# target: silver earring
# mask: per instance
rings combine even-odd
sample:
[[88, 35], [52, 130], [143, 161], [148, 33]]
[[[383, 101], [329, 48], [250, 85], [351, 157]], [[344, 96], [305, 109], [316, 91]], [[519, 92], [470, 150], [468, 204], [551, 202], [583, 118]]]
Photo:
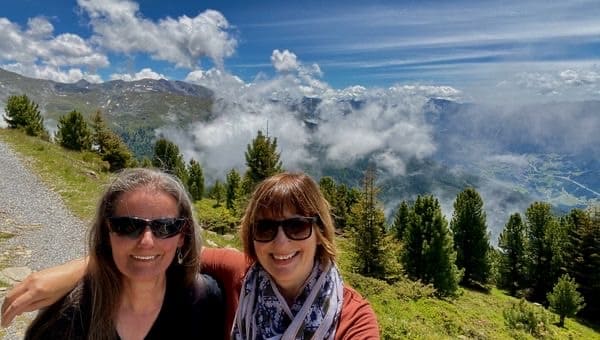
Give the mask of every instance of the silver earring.
[[176, 251], [177, 257], [177, 261], [179, 265], [180, 263], [180, 266], [183, 262], [183, 255], [181, 251], [181, 249], [179, 246]]

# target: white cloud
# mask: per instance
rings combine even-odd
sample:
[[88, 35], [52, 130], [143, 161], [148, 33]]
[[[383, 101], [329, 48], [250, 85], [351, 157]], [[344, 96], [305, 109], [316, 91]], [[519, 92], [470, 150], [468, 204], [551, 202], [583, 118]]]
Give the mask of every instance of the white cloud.
[[153, 79], [157, 80], [162, 79], [168, 79], [165, 75], [158, 73], [149, 68], [143, 68], [142, 70], [134, 74], [111, 74], [110, 79], [112, 80], [116, 80], [118, 79], [126, 81], [134, 81], [144, 79]]
[[83, 71], [79, 68], [60, 69], [56, 67], [47, 65], [12, 63], [14, 64], [8, 64], [0, 65], [1, 68], [33, 78], [53, 80], [53, 81], [65, 83], [73, 83], [78, 81], [84, 79], [92, 83], [99, 83], [103, 81], [100, 76], [96, 74], [91, 74]]
[[107, 56], [94, 50], [90, 44], [79, 36], [69, 33], [53, 36], [53, 25], [45, 18], [41, 17], [29, 18], [28, 29], [24, 31], [17, 25], [4, 18], [0, 18], [0, 61], [6, 69], [28, 76], [64, 82], [73, 82], [83, 78], [96, 82], [101, 79], [97, 74], [82, 71], [81, 68], [92, 70], [109, 65]]
[[137, 3], [126, 0], [78, 0], [78, 4], [89, 16], [94, 35], [92, 40], [107, 49], [118, 52], [127, 53], [143, 52], [149, 54], [155, 59], [168, 61], [174, 63], [178, 66], [193, 69], [198, 67], [198, 60], [203, 57], [210, 57], [217, 66], [222, 67], [223, 59], [234, 53], [238, 41], [228, 32], [231, 28], [227, 20], [220, 12], [213, 10], [207, 10], [194, 17], [182, 16], [176, 19], [168, 17], [157, 22], [142, 17]]
[[289, 72], [298, 70], [299, 66], [296, 55], [288, 50], [287, 49], [281, 52], [277, 49], [274, 49], [271, 56], [271, 61], [275, 69], [279, 72]]
[[588, 85], [596, 83], [600, 80], [600, 74], [594, 71], [590, 70], [580, 71], [569, 69], [563, 71], [559, 73], [559, 78], [563, 80], [567, 85], [579, 86], [584, 85]]

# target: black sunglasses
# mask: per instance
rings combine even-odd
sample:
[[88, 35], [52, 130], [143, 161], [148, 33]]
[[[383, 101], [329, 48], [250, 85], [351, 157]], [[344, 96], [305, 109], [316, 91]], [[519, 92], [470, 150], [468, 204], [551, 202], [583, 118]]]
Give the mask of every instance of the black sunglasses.
[[313, 225], [318, 222], [319, 218], [316, 216], [307, 217], [299, 216], [283, 220], [277, 220], [265, 219], [259, 220], [254, 224], [253, 233], [253, 240], [259, 242], [269, 242], [275, 239], [279, 229], [279, 226], [281, 226], [287, 238], [296, 241], [304, 240], [310, 237], [312, 233]]
[[149, 226], [153, 235], [157, 238], [164, 239], [172, 237], [181, 232], [187, 221], [185, 218], [169, 218], [147, 219], [136, 217], [123, 216], [121, 217], [110, 217], [108, 218], [110, 230], [120, 236], [125, 236], [131, 238], [138, 238], [143, 233], [147, 226]]

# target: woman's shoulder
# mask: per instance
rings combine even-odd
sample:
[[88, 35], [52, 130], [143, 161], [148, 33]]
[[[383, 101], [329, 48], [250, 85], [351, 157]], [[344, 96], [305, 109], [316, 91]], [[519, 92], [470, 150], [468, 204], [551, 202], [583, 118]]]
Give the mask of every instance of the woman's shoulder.
[[364, 298], [355, 290], [349, 286], [344, 285], [343, 294], [343, 301], [341, 314], [335, 338], [338, 339], [379, 339], [379, 329], [376, 316], [368, 301]]

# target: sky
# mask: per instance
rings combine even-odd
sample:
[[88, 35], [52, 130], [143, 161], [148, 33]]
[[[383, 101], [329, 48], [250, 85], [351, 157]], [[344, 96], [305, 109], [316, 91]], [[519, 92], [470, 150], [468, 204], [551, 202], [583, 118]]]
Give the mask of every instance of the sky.
[[[209, 181], [220, 178], [232, 168], [244, 171], [244, 150], [259, 129], [277, 138], [283, 164], [289, 170], [312, 169], [317, 175], [322, 165], [350, 167], [366, 157], [378, 165], [381, 177], [408, 176], [406, 164], [413, 159], [427, 159], [441, 152], [457, 152], [455, 157], [463, 162], [456, 168], [507, 168], [521, 176], [545, 161], [534, 156], [510, 152], [501, 144], [515, 140], [544, 145], [547, 154], [597, 153], [600, 142], [600, 115], [589, 114], [583, 101], [600, 98], [600, 1], [484, 1], [294, 1], [85, 0], [0, 0], [0, 67], [26, 76], [63, 82], [156, 79], [180, 80], [209, 87], [214, 93], [211, 120], [195, 123], [182, 129], [164, 125], [155, 132], [177, 143], [186, 160], [199, 160]], [[473, 130], [472, 138], [454, 141], [455, 148], [440, 145], [433, 127], [424, 114], [431, 97], [476, 104], [471, 111], [461, 113], [465, 127]], [[502, 195], [511, 196], [511, 183], [500, 182], [479, 189], [485, 202], [490, 202], [487, 215], [497, 214], [496, 231], [505, 216], [526, 207], [501, 207]], [[307, 122], [289, 107], [318, 96], [318, 130], [301, 128]], [[442, 202], [445, 215], [450, 216], [453, 201], [451, 196]], [[578, 198], [561, 192], [560, 199], [578, 203]], [[548, 195], [534, 198], [546, 201], [557, 199]], [[322, 153], [318, 158], [312, 151], [317, 144]], [[350, 106], [351, 101], [367, 103], [359, 107]]]
[[287, 73], [301, 73], [336, 89], [360, 86], [371, 88], [386, 88], [400, 84], [448, 86], [461, 91], [464, 99], [471, 101], [500, 101], [498, 93], [524, 100], [534, 96], [539, 100], [594, 98], [600, 94], [600, 1], [570, 1], [314, 1], [288, 2], [268, 1], [100, 0], [25, 0], [13, 1], [3, 0], [0, 18], [0, 67], [25, 75], [65, 82], [74, 82], [82, 78], [94, 82], [118, 79], [162, 78], [195, 82], [207, 72], [216, 70], [236, 77], [246, 83]]

